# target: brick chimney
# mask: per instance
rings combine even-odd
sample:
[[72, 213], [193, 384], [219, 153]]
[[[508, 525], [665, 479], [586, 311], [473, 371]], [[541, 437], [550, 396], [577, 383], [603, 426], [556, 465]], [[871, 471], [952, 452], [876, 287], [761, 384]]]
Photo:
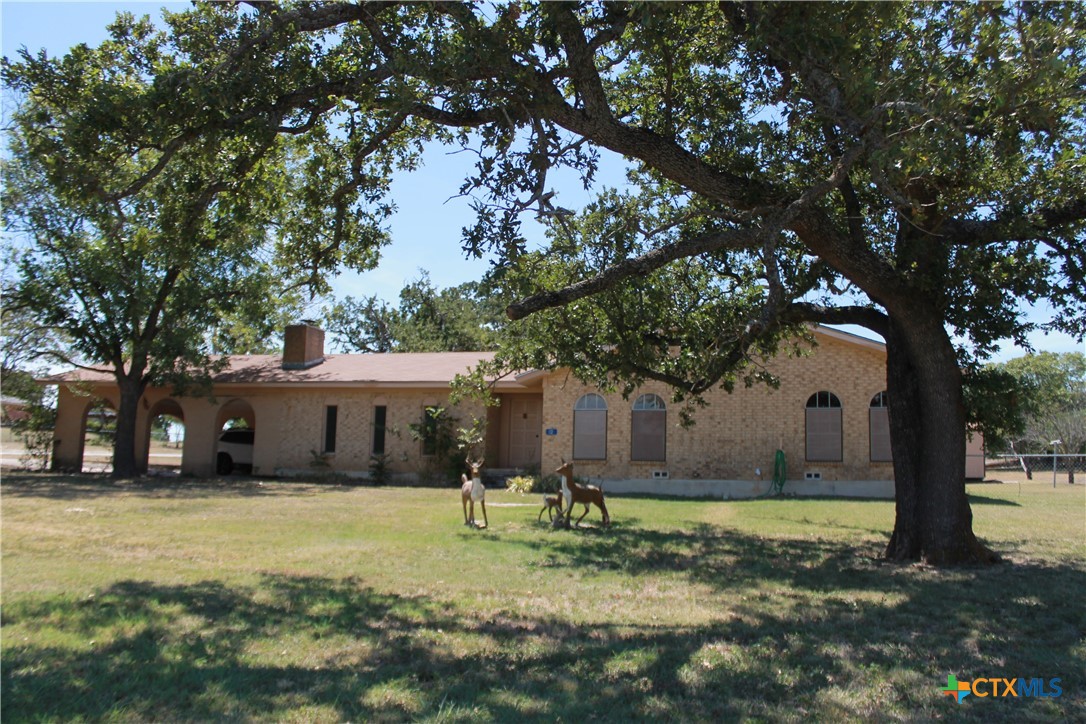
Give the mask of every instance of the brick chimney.
[[319, 365], [325, 360], [324, 353], [324, 331], [308, 321], [299, 324], [287, 326], [285, 330], [282, 368], [286, 370], [303, 370]]

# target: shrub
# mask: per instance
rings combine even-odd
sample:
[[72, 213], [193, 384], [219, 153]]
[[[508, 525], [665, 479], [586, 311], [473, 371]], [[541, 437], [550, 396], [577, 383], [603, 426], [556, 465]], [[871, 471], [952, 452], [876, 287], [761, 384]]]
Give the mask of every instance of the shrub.
[[534, 493], [553, 493], [558, 491], [561, 487], [560, 479], [554, 475], [548, 475], [544, 477], [537, 475], [522, 475], [506, 479], [506, 485], [508, 490], [523, 494]]
[[506, 479], [506, 486], [508, 490], [522, 494], [527, 494], [535, 491], [537, 483], [537, 479], [531, 476], [517, 476]]
[[391, 471], [389, 467], [390, 456], [386, 454], [376, 455], [370, 456], [369, 473], [369, 479], [373, 485], [383, 485], [388, 483], [391, 477]]
[[[548, 474], [547, 476], [543, 477], [538, 481], [538, 485], [534, 491], [534, 492], [545, 493], [553, 493], [558, 492], [561, 488], [561, 479], [556, 474]], [[581, 481], [577, 479], [579, 483]]]
[[460, 485], [460, 476], [465, 470], [465, 457], [481, 457], [479, 451], [485, 439], [485, 420], [473, 419], [469, 427], [457, 427], [459, 420], [451, 415], [444, 407], [427, 407], [422, 422], [408, 425], [412, 438], [422, 443], [423, 456], [419, 471], [419, 483], [439, 486]]

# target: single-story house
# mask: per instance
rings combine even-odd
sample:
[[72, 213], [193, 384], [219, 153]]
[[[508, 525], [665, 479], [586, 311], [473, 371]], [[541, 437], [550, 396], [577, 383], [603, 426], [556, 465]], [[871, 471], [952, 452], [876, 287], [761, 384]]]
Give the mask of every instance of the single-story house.
[[11, 396], [0, 396], [0, 425], [5, 426], [11, 425], [12, 423], [28, 419], [30, 414], [27, 409], [28, 403], [23, 399]]
[[[778, 356], [769, 367], [781, 380], [778, 390], [762, 386], [710, 391], [693, 427], [683, 428], [665, 385], [651, 382], [629, 397], [588, 387], [566, 371], [531, 371], [494, 381], [493, 390], [501, 405], [488, 408], [473, 403], [450, 410], [462, 420], [486, 416], [486, 466], [492, 470], [554, 470], [564, 459], [575, 461], [575, 474], [603, 482], [608, 492], [641, 492], [742, 497], [768, 491], [777, 450], [783, 451], [787, 465], [787, 492], [891, 497], [894, 489], [885, 392], [886, 352], [882, 343], [821, 326], [811, 331], [817, 343], [806, 357]], [[426, 445], [409, 434], [409, 426], [422, 422], [428, 407], [446, 407], [452, 379], [492, 355], [484, 353], [325, 354], [323, 330], [303, 323], [286, 329], [283, 355], [234, 356], [215, 378], [211, 397], [172, 396], [170, 388], [149, 388], [139, 406], [137, 450], [148, 451], [151, 420], [163, 414], [181, 418], [186, 428], [181, 464], [183, 474], [208, 475], [215, 473], [221, 433], [230, 421], [243, 421], [252, 431], [252, 472], [257, 475], [311, 474], [315, 467], [349, 476], [366, 477], [373, 454], [384, 455], [390, 472], [397, 477], [417, 476], [427, 465]], [[97, 400], [117, 405], [117, 390], [109, 373], [78, 370], [47, 380], [60, 386], [53, 466], [57, 469], [80, 469], [87, 415]]]

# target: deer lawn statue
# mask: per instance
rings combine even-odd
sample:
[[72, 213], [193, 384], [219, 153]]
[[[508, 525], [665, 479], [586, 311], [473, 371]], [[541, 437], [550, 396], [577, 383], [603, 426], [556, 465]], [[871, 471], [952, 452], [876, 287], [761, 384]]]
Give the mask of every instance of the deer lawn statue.
[[565, 523], [568, 528], [575, 503], [582, 503], [585, 507], [585, 511], [577, 520], [574, 527], [580, 523], [590, 510], [590, 504], [595, 504], [601, 511], [603, 518], [603, 524], [606, 526], [610, 524], [610, 518], [605, 503], [602, 488], [590, 485], [584, 486], [575, 482], [573, 474], [573, 464], [563, 460], [563, 464], [554, 472], [562, 477], [562, 494], [567, 504], [567, 509], [565, 513]]
[[536, 520], [541, 523], [541, 517], [544, 511], [548, 512], [549, 520], [554, 523], [554, 512], [556, 508], [561, 518], [563, 507], [563, 498], [561, 494], [547, 495], [543, 495], [543, 505]]
[[484, 519], [484, 528], [488, 527], [485, 505], [485, 489], [480, 476], [480, 470], [484, 463], [483, 458], [477, 461], [465, 460], [471, 471], [471, 479], [465, 474], [461, 474], [462, 484], [461, 488], [462, 504], [464, 511], [465, 525], [476, 525], [474, 514], [474, 506], [476, 502], [480, 503]]

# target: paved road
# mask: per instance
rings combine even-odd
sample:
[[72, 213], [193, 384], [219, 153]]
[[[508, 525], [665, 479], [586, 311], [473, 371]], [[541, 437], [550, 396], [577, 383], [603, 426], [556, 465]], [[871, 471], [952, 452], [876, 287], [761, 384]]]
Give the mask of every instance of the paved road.
[[[93, 446], [85, 448], [83, 472], [111, 472], [112, 451], [107, 448]], [[24, 446], [16, 442], [3, 442], [0, 446], [0, 468], [12, 469], [24, 467], [23, 459], [26, 453]], [[149, 465], [156, 468], [180, 467], [182, 456], [181, 450], [166, 450], [156, 449], [149, 454]]]

